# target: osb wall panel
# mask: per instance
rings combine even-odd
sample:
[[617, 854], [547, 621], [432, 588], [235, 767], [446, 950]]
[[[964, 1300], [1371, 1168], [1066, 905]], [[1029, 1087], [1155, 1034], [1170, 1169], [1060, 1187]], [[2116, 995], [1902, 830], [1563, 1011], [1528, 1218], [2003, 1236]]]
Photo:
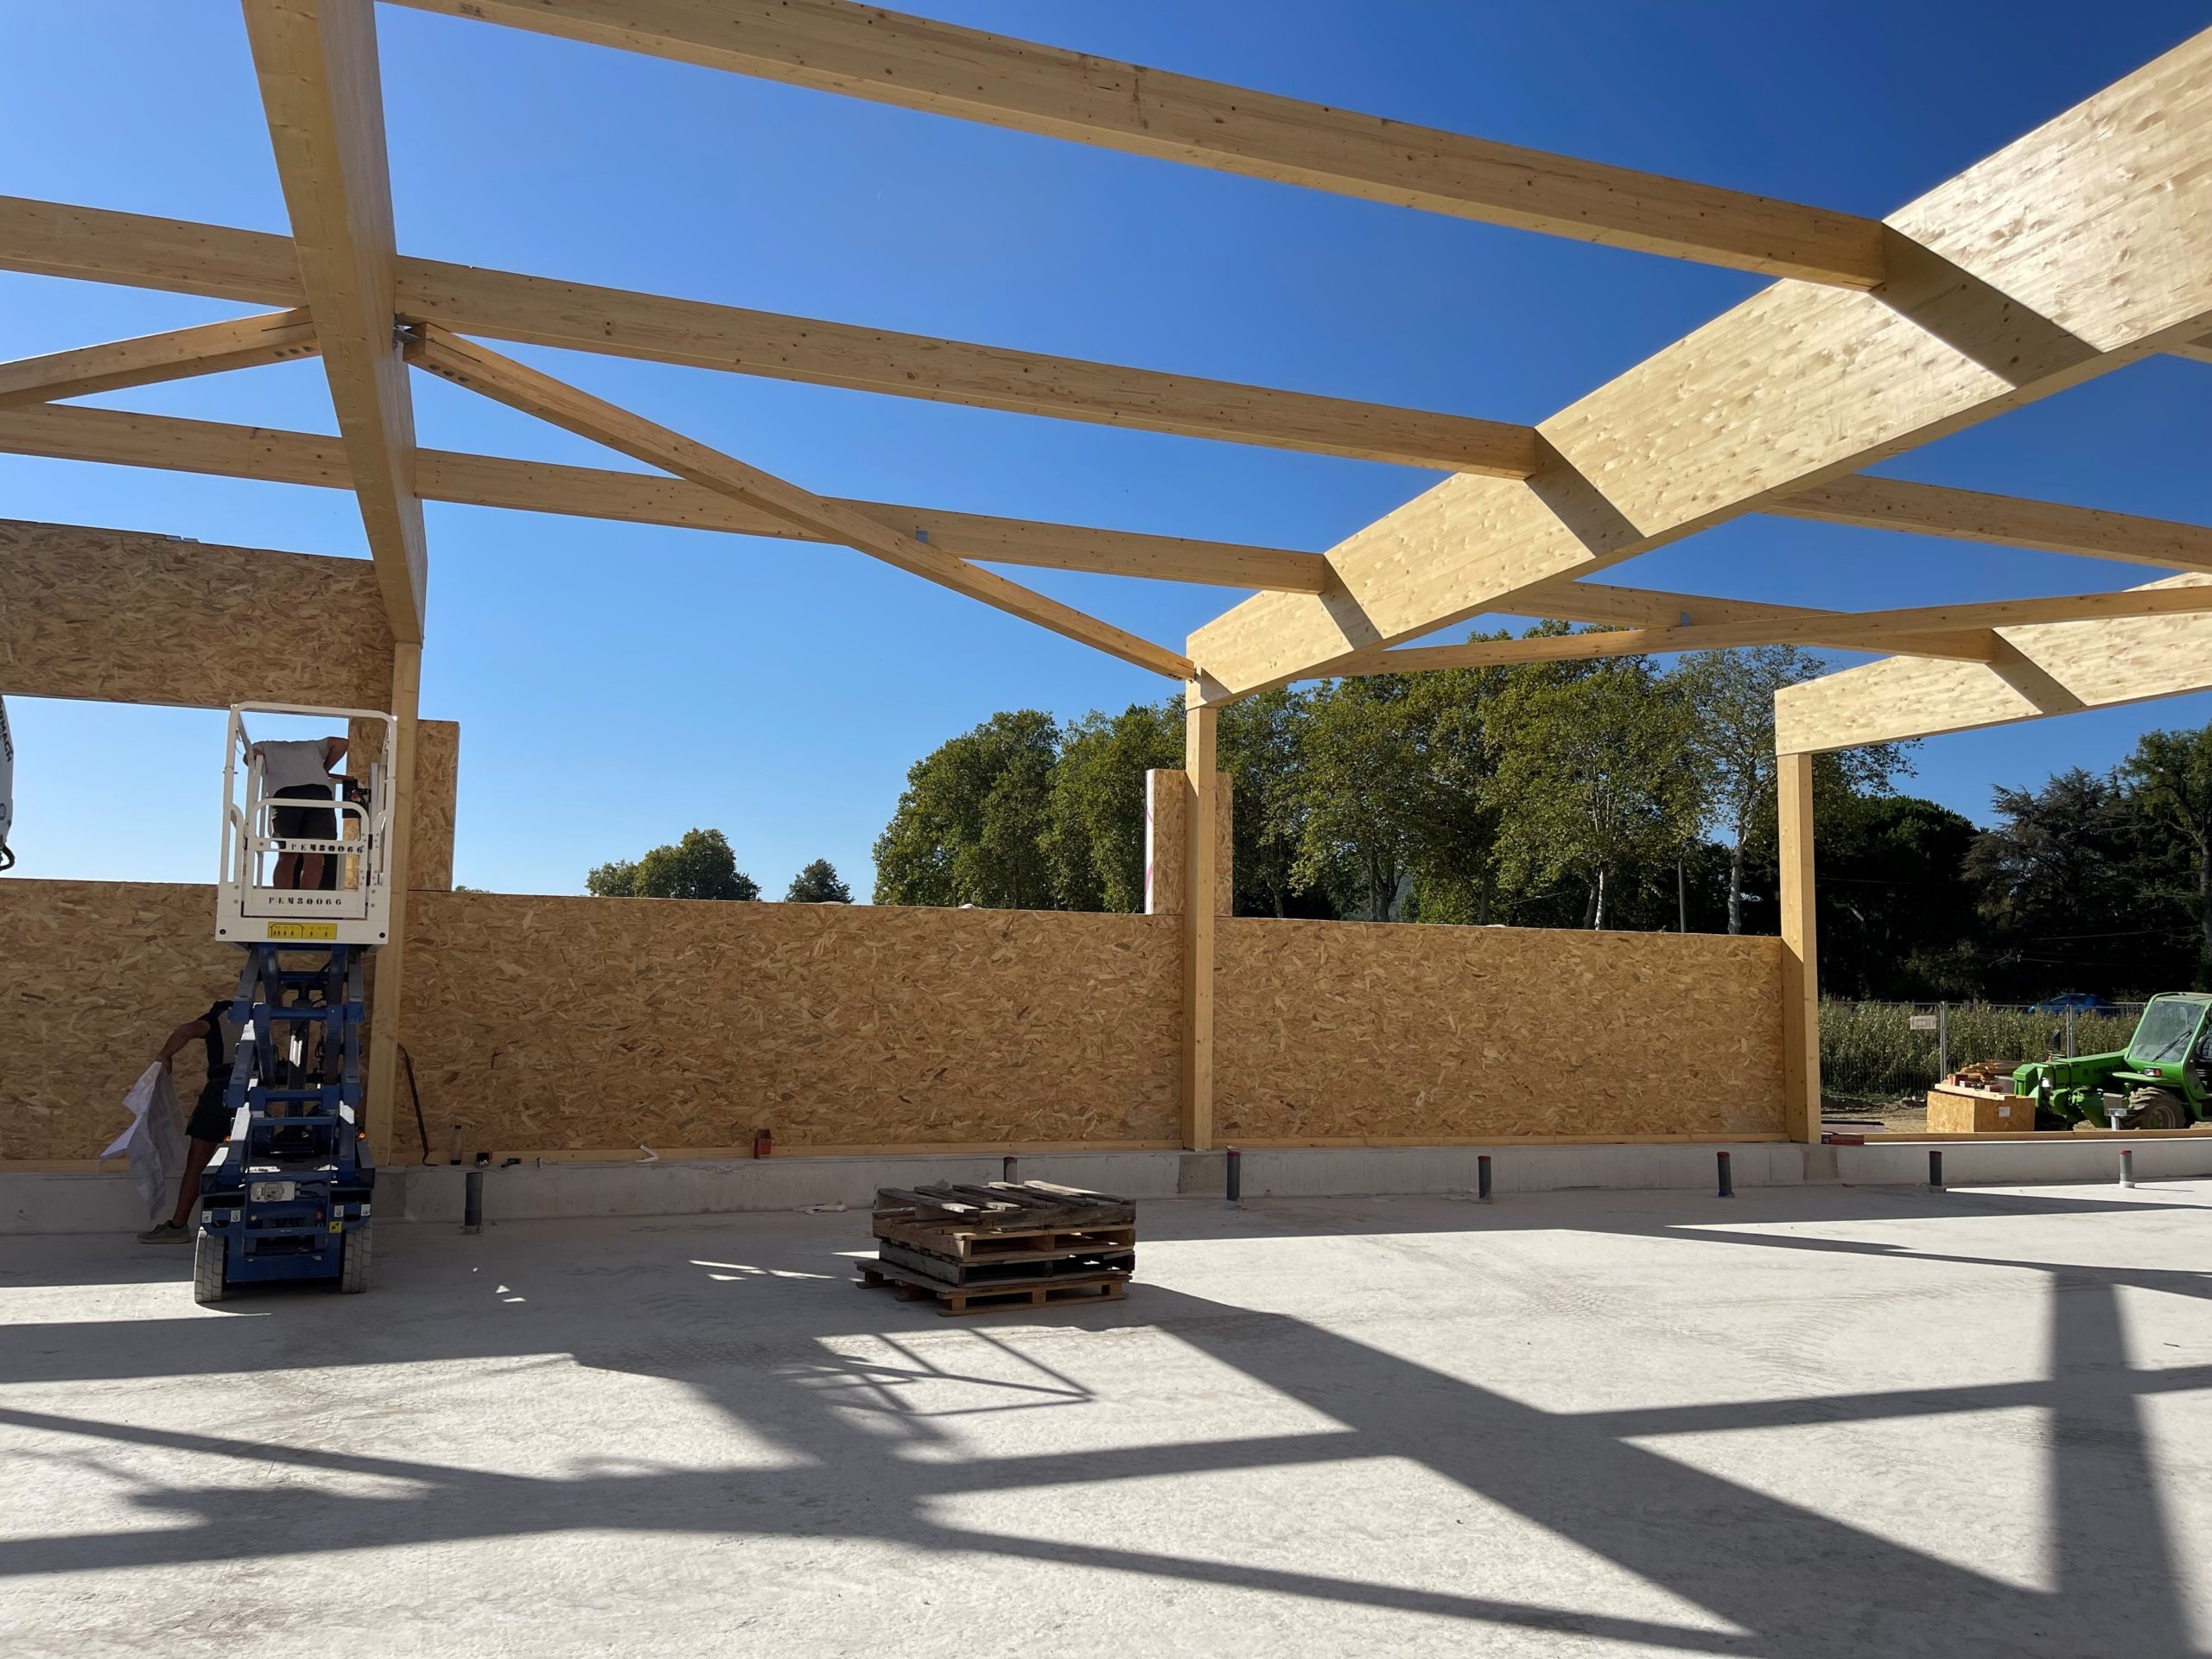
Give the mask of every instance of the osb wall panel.
[[[47, 1160], [92, 1158], [128, 1123], [122, 1099], [172, 1028], [235, 988], [241, 953], [213, 939], [213, 889], [207, 886], [24, 880], [0, 877], [0, 1160]], [[200, 1052], [196, 1046], [180, 1055], [175, 1070], [180, 1092], [189, 1103], [203, 1077]]]
[[1224, 1141], [1755, 1133], [1783, 1130], [1780, 942], [1767, 938], [1230, 918], [1218, 927], [1216, 1034], [1217, 1132]]
[[413, 899], [403, 1026], [439, 1155], [455, 1121], [468, 1147], [729, 1147], [768, 1127], [779, 1147], [1174, 1139], [1178, 1136], [1179, 968], [1176, 925], [1167, 918], [974, 910], [547, 898], [420, 893]]
[[[1180, 915], [1184, 909], [1189, 858], [1186, 828], [1190, 803], [1185, 773], [1179, 769], [1150, 769], [1146, 772], [1146, 914]], [[1224, 916], [1231, 911], [1234, 888], [1234, 814], [1233, 773], [1217, 772], [1216, 853], [1217, 910]]]
[[203, 543], [137, 532], [0, 519], [0, 694], [220, 708], [241, 701], [293, 702], [329, 706], [383, 708], [389, 702], [392, 645], [369, 562]]
[[[453, 887], [453, 854], [457, 794], [459, 729], [457, 722], [419, 719], [416, 725], [416, 772], [409, 877], [410, 888], [446, 890]], [[344, 770], [350, 776], [365, 782], [381, 755], [385, 728], [381, 721], [358, 720], [348, 722], [349, 749]]]
[[414, 800], [409, 859], [409, 886], [414, 889], [449, 890], [452, 887], [457, 787], [459, 727], [453, 721], [423, 720], [417, 721]]

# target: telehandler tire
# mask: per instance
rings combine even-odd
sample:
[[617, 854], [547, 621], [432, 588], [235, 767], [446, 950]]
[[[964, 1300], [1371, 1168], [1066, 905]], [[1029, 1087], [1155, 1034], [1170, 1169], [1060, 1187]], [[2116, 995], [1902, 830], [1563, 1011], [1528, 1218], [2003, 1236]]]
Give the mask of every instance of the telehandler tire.
[[2183, 1097], [2173, 1090], [2153, 1087], [2135, 1089], [2129, 1096], [2128, 1128], [2137, 1129], [2186, 1129], [2190, 1125], [2192, 1116]]

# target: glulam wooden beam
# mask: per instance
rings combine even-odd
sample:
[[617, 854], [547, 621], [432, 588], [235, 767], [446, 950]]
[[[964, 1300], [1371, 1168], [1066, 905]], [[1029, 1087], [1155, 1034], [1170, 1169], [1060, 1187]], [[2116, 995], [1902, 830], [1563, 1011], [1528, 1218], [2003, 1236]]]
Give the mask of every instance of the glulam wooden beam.
[[1188, 646], [1212, 697], [1232, 696], [1329, 671], [1347, 658], [1483, 613], [1511, 612], [1527, 588], [1597, 570], [1832, 480], [1905, 449], [2200, 335], [2212, 313], [2212, 39], [2206, 31], [1895, 213], [1891, 276], [1875, 294], [1778, 283], [1540, 425], [1544, 462], [1526, 482], [1454, 476], [1330, 551], [1338, 586], [1323, 596], [1259, 595], [1194, 633]]
[[1159, 674], [1188, 679], [1192, 664], [1172, 652], [955, 557], [905, 533], [485, 348], [429, 327], [409, 348], [409, 359], [431, 372], [711, 490], [725, 493], [901, 569]]
[[1988, 664], [1918, 661], [1898, 658], [1857, 667], [1783, 690], [1777, 698], [1777, 747], [1784, 753], [1842, 748], [2028, 720], [2082, 709], [2101, 708], [2212, 689], [2212, 577], [2192, 572], [2133, 592], [2147, 595], [2190, 592], [2207, 602], [2187, 611], [2007, 628], [2003, 637], [2014, 655]]
[[414, 490], [414, 429], [407, 375], [394, 338], [395, 248], [372, 0], [245, 0], [245, 14], [307, 302], [312, 311], [359, 509], [397, 640], [420, 643], [428, 563], [421, 507]]
[[1783, 276], [1865, 289], [1885, 274], [1881, 226], [1863, 218], [1438, 130], [835, 0], [400, 0], [416, 7], [1011, 129], [1448, 215]]
[[1860, 474], [1840, 479], [1796, 493], [1764, 511], [1792, 518], [2053, 551], [2174, 569], [2212, 570], [2212, 527]]
[[[398, 315], [462, 334], [1132, 429], [1486, 475], [1526, 477], [1538, 463], [1530, 427], [1109, 364], [400, 256], [392, 302]], [[0, 196], [0, 269], [264, 302], [300, 303], [303, 294], [289, 244], [264, 233]]]
[[315, 332], [306, 311], [292, 310], [188, 327], [0, 364], [0, 410], [276, 362], [315, 353]]
[[1886, 643], [1840, 637], [1854, 632], [1840, 622], [1827, 628], [1780, 637], [1770, 625], [1748, 625], [1667, 629], [1624, 627], [1573, 634], [1412, 647], [1369, 653], [1349, 660], [1334, 671], [1338, 676], [1352, 677], [1563, 661], [1586, 661], [1788, 643], [1870, 652], [1891, 652], [1982, 663], [1994, 661], [2001, 652], [2001, 642], [1989, 632], [1899, 635]]
[[1867, 612], [1807, 612], [1700, 626], [1623, 628], [1606, 632], [1401, 649], [1365, 654], [1338, 671], [1358, 675], [1676, 652], [1779, 644], [1815, 645], [1986, 664], [2010, 663], [2015, 653], [1992, 630], [2044, 624], [2197, 613], [2212, 611], [2212, 586], [2182, 585], [2102, 593]]
[[[1279, 549], [951, 512], [912, 505], [844, 499], [838, 504], [905, 531], [944, 552], [967, 559], [1241, 588], [1320, 592], [1329, 577], [1319, 555]], [[0, 413], [0, 452], [335, 488], [351, 487], [340, 440], [319, 435], [98, 409], [35, 407]], [[817, 531], [681, 479], [423, 448], [416, 455], [416, 491], [426, 500], [814, 542], [826, 539]]]
[[292, 241], [286, 236], [34, 199], [0, 195], [0, 266], [22, 273], [130, 286], [261, 305], [303, 307], [307, 298]]

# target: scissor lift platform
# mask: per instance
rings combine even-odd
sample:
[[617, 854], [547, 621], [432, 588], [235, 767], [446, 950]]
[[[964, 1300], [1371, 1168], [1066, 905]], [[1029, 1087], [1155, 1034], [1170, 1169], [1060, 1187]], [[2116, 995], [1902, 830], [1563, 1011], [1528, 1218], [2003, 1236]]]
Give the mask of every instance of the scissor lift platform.
[[[388, 715], [254, 704], [232, 709], [216, 934], [247, 953], [230, 1015], [242, 1028], [225, 1096], [232, 1128], [204, 1170], [194, 1260], [194, 1300], [213, 1304], [241, 1283], [321, 1281], [353, 1294], [369, 1287], [374, 1166], [363, 1125], [362, 1046], [365, 957], [388, 936], [389, 803], [385, 780], [393, 775], [396, 725]], [[385, 740], [359, 799], [332, 801], [334, 836], [308, 840], [277, 836], [276, 810], [301, 801], [271, 795], [244, 714], [301, 715], [376, 723]], [[329, 888], [279, 887], [272, 879], [287, 855], [334, 860], [338, 875]]]

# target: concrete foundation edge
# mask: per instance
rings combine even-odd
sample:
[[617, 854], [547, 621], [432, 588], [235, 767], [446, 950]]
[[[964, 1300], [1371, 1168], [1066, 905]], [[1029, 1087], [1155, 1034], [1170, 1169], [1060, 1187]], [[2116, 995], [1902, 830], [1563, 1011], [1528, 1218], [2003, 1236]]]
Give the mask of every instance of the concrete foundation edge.
[[[1489, 1155], [1496, 1194], [1568, 1189], [1692, 1190], [1716, 1188], [1717, 1153], [1728, 1151], [1738, 1188], [1838, 1182], [1849, 1185], [1925, 1185], [1929, 1146], [1905, 1142], [1845, 1147], [1752, 1142], [1727, 1148], [1707, 1144], [1348, 1148], [1252, 1151], [1242, 1154], [1242, 1191], [1246, 1198], [1472, 1192], [1478, 1185], [1478, 1158]], [[878, 1186], [994, 1180], [1002, 1171], [997, 1156], [918, 1156], [550, 1165], [484, 1171], [486, 1220], [673, 1216], [869, 1205]], [[2131, 1146], [2138, 1180], [2212, 1175], [2212, 1138], [1954, 1143], [1942, 1147], [1945, 1184], [1956, 1186], [2117, 1181], [2120, 1146]], [[148, 1224], [136, 1187], [124, 1173], [0, 1173], [0, 1234], [106, 1233], [134, 1230]], [[1222, 1196], [1225, 1185], [1225, 1154], [1158, 1151], [1022, 1155], [1018, 1173], [1143, 1198]], [[380, 1173], [375, 1206], [380, 1217], [459, 1224], [466, 1171], [450, 1166], [404, 1166]]]

